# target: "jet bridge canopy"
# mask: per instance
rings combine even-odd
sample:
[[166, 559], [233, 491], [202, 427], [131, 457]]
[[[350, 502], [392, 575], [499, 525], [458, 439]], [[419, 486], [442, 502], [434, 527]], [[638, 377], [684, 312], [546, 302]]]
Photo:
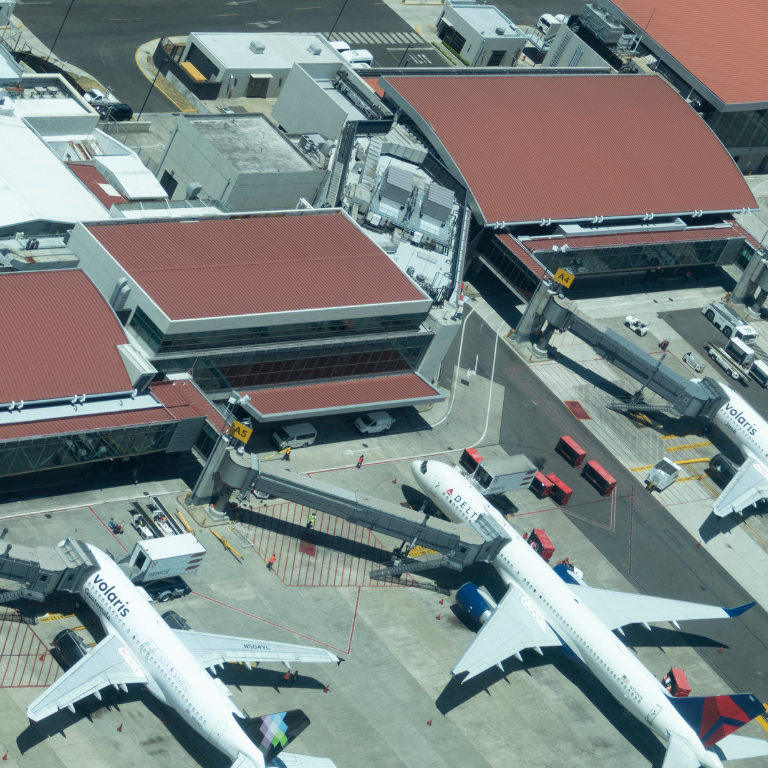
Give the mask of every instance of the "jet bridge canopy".
[[686, 379], [668, 367], [659, 359], [642, 350], [612, 329], [581, 312], [573, 301], [553, 295], [544, 308], [543, 314], [548, 323], [555, 328], [569, 331], [588, 344], [605, 359], [671, 404], [675, 412], [682, 416], [712, 418], [728, 398], [717, 382], [709, 377], [694, 381]]

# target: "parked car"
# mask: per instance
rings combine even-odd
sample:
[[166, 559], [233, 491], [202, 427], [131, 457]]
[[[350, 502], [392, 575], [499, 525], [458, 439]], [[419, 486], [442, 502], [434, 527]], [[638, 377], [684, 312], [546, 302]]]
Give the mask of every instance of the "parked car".
[[390, 429], [396, 420], [387, 412], [385, 411], [368, 412], [355, 420], [354, 425], [362, 434], [375, 434], [384, 432]]

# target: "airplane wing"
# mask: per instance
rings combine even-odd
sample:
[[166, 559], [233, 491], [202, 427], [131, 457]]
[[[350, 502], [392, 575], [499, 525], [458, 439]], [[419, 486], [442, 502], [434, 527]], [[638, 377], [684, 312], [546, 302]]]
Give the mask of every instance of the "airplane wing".
[[662, 768], [699, 768], [700, 764], [693, 751], [684, 738], [673, 733], [668, 744], [667, 750]]
[[571, 585], [572, 591], [605, 625], [612, 629], [634, 623], [727, 618], [733, 618], [740, 615], [753, 606], [754, 602], [730, 609], [690, 602], [681, 601], [632, 593], [627, 593], [582, 586]]
[[132, 683], [147, 683], [147, 678], [139, 663], [120, 638], [109, 634], [89, 653], [74, 665], [61, 677], [57, 680], [27, 708], [27, 716], [34, 721], [38, 721], [64, 708], [74, 709], [75, 703], [92, 694], [100, 698], [100, 690], [111, 685], [122, 686]]
[[248, 663], [271, 662], [341, 662], [339, 658], [328, 651], [321, 648], [304, 646], [245, 638], [204, 633], [186, 630], [174, 630], [177, 637], [197, 659], [201, 665], [208, 667], [226, 662], [233, 663], [241, 662]]
[[741, 512], [749, 506], [763, 499], [768, 499], [768, 468], [758, 460], [752, 458], [746, 460], [739, 468], [734, 476], [723, 491], [713, 503], [712, 510], [717, 516], [723, 517], [733, 512]]
[[561, 645], [561, 641], [550, 627], [533, 601], [513, 584], [496, 609], [451, 671], [454, 675], [467, 672], [467, 680], [525, 649]]

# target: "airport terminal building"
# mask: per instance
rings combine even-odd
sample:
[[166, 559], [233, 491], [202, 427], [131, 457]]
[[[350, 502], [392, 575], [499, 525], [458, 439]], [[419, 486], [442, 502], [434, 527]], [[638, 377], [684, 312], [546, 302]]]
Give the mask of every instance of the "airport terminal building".
[[[758, 205], [729, 153], [708, 126], [668, 83], [656, 75], [550, 74], [538, 71], [498, 74], [452, 73], [448, 75], [383, 76], [378, 80], [388, 103], [397, 110], [399, 122], [407, 126], [466, 189], [473, 221], [467, 258], [476, 258], [522, 299], [528, 299], [538, 282], [562, 268], [578, 276], [572, 290], [600, 290], [646, 280], [706, 273], [740, 260], [748, 260], [757, 245], [733, 219], [733, 214], [756, 209]], [[459, 114], [444, 105], [456, 104]]]
[[[313, 407], [329, 414], [322, 405], [348, 410], [436, 402], [445, 398], [429, 383], [439, 362], [429, 353], [438, 332], [428, 327], [432, 300], [344, 213], [337, 210], [309, 210], [275, 214], [259, 214], [168, 222], [112, 222], [102, 225], [77, 225], [68, 243], [85, 271], [117, 313], [136, 347], [157, 372], [171, 376], [188, 374], [212, 400], [226, 400], [233, 390], [252, 393], [261, 389], [294, 393], [293, 387], [320, 386], [312, 392]], [[258, 421], [275, 410], [253, 411]], [[402, 387], [391, 386], [390, 376], [396, 376]], [[297, 399], [297, 410], [307, 410]], [[288, 415], [281, 404], [279, 414]]]

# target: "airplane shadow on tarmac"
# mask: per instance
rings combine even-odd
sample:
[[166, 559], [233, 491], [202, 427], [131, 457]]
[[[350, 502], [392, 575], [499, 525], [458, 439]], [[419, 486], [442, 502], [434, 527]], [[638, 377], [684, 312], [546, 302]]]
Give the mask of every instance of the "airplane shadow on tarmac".
[[766, 510], [766, 506], [765, 502], [758, 502], [757, 508], [751, 507], [744, 510], [742, 514], [733, 513], [721, 518], [711, 512], [699, 529], [699, 533], [703, 542], [707, 543], [719, 535], [728, 533], [750, 518], [764, 515]]
[[457, 676], [451, 679], [436, 701], [436, 707], [444, 716], [470, 699], [482, 693], [492, 696], [492, 687], [510, 675], [550, 664], [575, 686], [579, 688], [590, 701], [626, 740], [656, 768], [660, 768], [664, 761], [665, 747], [649, 732], [647, 728], [621, 706], [592, 674], [567, 658], [560, 649], [546, 649], [544, 657], [529, 658], [523, 665], [514, 658], [504, 661], [505, 673], [494, 667], [462, 684]]
[[[68, 729], [87, 720], [92, 723], [110, 713], [117, 713], [116, 722], [120, 720], [120, 708], [123, 704], [140, 702], [157, 718], [158, 724], [165, 725], [171, 738], [177, 740], [195, 762], [214, 768], [229, 768], [232, 762], [183, 721], [174, 710], [162, 704], [149, 693], [138, 687], [132, 687], [128, 693], [117, 692], [110, 688], [102, 690], [103, 702], [90, 697], [77, 704], [75, 715], [65, 708], [37, 723], [31, 721], [25, 730], [18, 735], [16, 741], [17, 747], [22, 755], [52, 736], [59, 735], [66, 739]], [[250, 671], [244, 667], [227, 665], [216, 676], [226, 684], [235, 686], [248, 685], [271, 687], [279, 693], [284, 686], [282, 671], [257, 668]], [[153, 732], [143, 738], [135, 737], [136, 742], [152, 756], [154, 743], [164, 753], [167, 749], [159, 745], [163, 738]], [[293, 687], [322, 691], [325, 685], [312, 677], [300, 675]], [[275, 699], [274, 705], [268, 711], [248, 712], [249, 717], [281, 711], [280, 699]], [[104, 732], [101, 727], [98, 732], [102, 737]]]

